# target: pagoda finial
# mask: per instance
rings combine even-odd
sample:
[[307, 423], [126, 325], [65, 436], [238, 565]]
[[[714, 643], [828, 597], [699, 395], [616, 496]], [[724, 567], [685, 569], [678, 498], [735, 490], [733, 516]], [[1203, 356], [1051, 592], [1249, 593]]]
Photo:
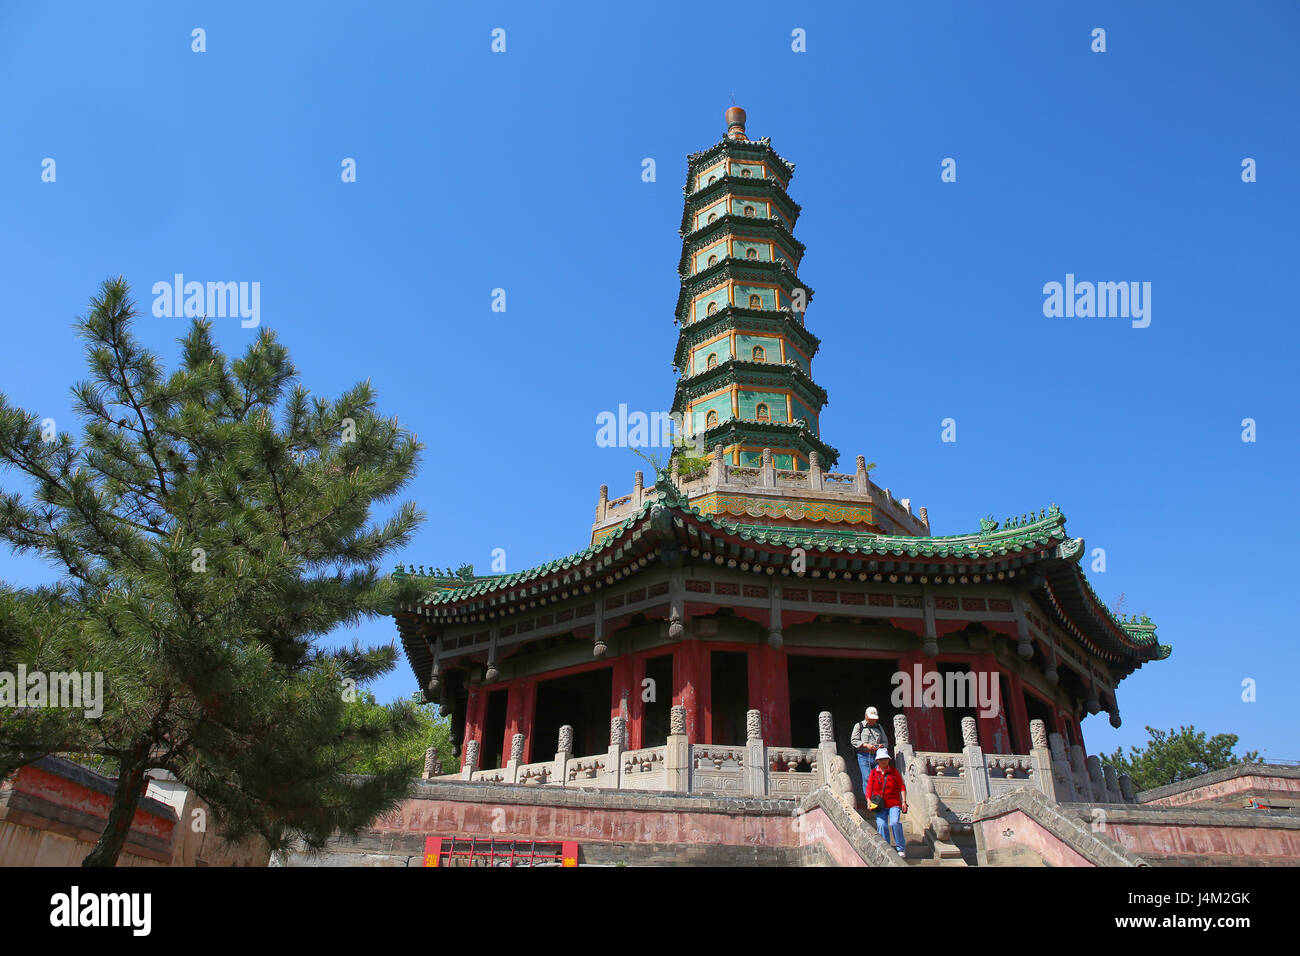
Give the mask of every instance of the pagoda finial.
[[747, 115], [744, 109], [734, 105], [726, 109], [725, 116], [727, 127], [726, 138], [732, 140], [746, 140], [745, 126]]

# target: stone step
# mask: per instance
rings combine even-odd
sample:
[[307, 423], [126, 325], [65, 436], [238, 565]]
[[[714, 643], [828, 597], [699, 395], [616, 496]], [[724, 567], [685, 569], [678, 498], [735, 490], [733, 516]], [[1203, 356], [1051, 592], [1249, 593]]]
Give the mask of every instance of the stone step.
[[910, 866], [957, 866], [964, 867], [969, 865], [959, 850], [949, 844], [942, 844], [933, 848], [927, 841], [910, 839], [906, 845], [904, 862]]

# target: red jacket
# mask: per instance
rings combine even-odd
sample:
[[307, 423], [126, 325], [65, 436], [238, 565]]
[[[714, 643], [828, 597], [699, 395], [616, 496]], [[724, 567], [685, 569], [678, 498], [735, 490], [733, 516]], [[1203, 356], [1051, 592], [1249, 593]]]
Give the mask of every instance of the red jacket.
[[878, 765], [870, 771], [865, 789], [865, 795], [868, 800], [883, 793], [883, 805], [887, 808], [901, 806], [902, 800], [905, 793], [905, 786], [901, 773], [891, 764], [889, 770], [883, 773]]

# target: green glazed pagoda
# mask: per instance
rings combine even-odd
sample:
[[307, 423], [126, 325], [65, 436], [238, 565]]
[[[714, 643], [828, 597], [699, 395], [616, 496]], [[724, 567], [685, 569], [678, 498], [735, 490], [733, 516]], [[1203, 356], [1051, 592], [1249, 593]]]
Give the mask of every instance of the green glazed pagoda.
[[805, 246], [792, 234], [801, 208], [786, 192], [795, 166], [774, 152], [767, 137], [753, 142], [745, 134], [746, 111], [736, 106], [726, 112], [727, 132], [722, 142], [689, 157], [682, 226], [681, 287], [674, 318], [681, 328], [673, 365], [680, 375], [672, 408], [709, 449], [721, 445], [726, 459], [737, 466], [759, 466], [764, 448], [771, 448], [776, 468], [807, 470], [814, 451], [825, 466], [834, 466], [839, 454], [820, 439], [819, 420], [828, 396], [812, 377], [811, 363], [820, 341], [805, 328], [804, 317], [813, 292], [797, 277]]

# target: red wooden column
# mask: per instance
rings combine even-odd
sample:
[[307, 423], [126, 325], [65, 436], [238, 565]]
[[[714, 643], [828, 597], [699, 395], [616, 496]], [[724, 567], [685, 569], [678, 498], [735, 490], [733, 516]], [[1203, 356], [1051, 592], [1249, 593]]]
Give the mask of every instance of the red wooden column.
[[643, 745], [643, 723], [645, 703], [642, 696], [646, 669], [644, 656], [638, 655], [631, 660], [631, 679], [632, 693], [629, 703], [628, 726], [628, 738], [627, 745], [629, 749], [640, 749]]
[[[536, 677], [527, 677], [522, 682], [521, 730], [516, 732], [521, 732], [525, 734], [522, 762], [527, 763], [532, 762], [532, 750], [534, 743], [535, 716], [538, 682]], [[550, 759], [553, 754], [544, 755], [544, 759]]]
[[[613, 661], [611, 685], [612, 691], [610, 714], [611, 723], [614, 717], [623, 716], [629, 718], [629, 725], [632, 711], [632, 699], [637, 694], [634, 686], [632, 662], [627, 655], [618, 655]], [[605, 731], [607, 738], [610, 727], [608, 723]]]
[[465, 756], [468, 749], [468, 744], [471, 740], [478, 741], [480, 753], [480, 765], [482, 760], [483, 708], [486, 696], [478, 685], [472, 684], [467, 689], [467, 699], [464, 736], [462, 741], [461, 770], [465, 765]]
[[[899, 658], [899, 670], [906, 674], [913, 687], [913, 701], [905, 701], [904, 712], [908, 722], [912, 743], [915, 750], [935, 752], [945, 752], [949, 750], [943, 718], [942, 708], [934, 707], [914, 706], [914, 700], [920, 700], [927, 673], [937, 673], [937, 666], [933, 658], [928, 657], [919, 649]], [[886, 729], [892, 742], [894, 736], [892, 726]]]
[[[981, 747], [986, 753], [1005, 754], [1012, 752], [1012, 740], [1008, 722], [1006, 702], [1001, 698], [1001, 689], [999, 684], [998, 713], [994, 716], [985, 716], [987, 700], [980, 700], [976, 711]], [[990, 654], [982, 654], [976, 660], [973, 670], [977, 672], [977, 681], [983, 681], [983, 687], [991, 690], [991, 681], [1000, 681], [1001, 671], [994, 656]]]
[[673, 668], [674, 687], [673, 692], [673, 704], [683, 706], [685, 710], [686, 731], [688, 740], [694, 743], [708, 742], [702, 736], [710, 731], [705, 702], [707, 695], [707, 659], [698, 640], [686, 639], [680, 643], [674, 651]]
[[1010, 674], [1007, 679], [1011, 699], [1005, 702], [1004, 708], [1010, 717], [1014, 752], [1018, 754], [1028, 754], [1031, 749], [1029, 735], [1029, 721], [1022, 680], [1018, 675]]
[[748, 653], [749, 708], [760, 710], [762, 717], [762, 732], [765, 743], [771, 746], [790, 746], [791, 732], [787, 660], [784, 648], [774, 648], [765, 643]]
[[526, 684], [524, 680], [511, 681], [508, 687], [505, 740], [502, 752], [508, 760], [510, 752], [510, 745], [514, 735], [518, 733], [524, 733], [524, 703]]

